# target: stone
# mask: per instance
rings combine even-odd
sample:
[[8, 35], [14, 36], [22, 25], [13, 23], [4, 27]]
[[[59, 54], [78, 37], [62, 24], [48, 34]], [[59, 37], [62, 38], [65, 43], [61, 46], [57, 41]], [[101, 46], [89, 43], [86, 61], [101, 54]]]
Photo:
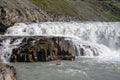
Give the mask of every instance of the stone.
[[82, 49], [81, 47], [80, 52], [81, 56], [84, 56], [85, 54], [83, 47]]
[[5, 32], [7, 28], [6, 27], [4, 24], [0, 23], [0, 32]]
[[10, 60], [12, 62], [46, 62], [60, 59], [63, 60], [68, 60], [72, 61], [75, 60], [75, 51], [74, 46], [71, 41], [67, 40], [66, 40], [62, 37], [48, 37], [39, 36], [35, 37], [25, 37], [22, 42], [19, 46], [19, 47], [12, 50], [12, 54]]
[[65, 60], [74, 61], [75, 60], [75, 56], [59, 56], [60, 59]]
[[16, 71], [14, 67], [6, 64], [0, 63], [0, 80], [16, 80]]

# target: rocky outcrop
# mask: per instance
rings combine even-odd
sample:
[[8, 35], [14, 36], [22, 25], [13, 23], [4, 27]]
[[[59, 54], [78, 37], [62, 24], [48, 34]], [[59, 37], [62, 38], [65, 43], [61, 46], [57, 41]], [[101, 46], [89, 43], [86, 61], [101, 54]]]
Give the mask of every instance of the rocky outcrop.
[[0, 80], [16, 80], [16, 72], [14, 67], [12, 66], [6, 65], [2, 63], [0, 63]]
[[37, 9], [25, 8], [22, 10], [14, 8], [10, 9], [3, 7], [1, 7], [0, 10], [0, 16], [1, 14], [0, 19], [0, 23], [6, 26], [6, 27], [10, 27], [11, 26], [15, 24], [13, 23], [24, 22], [39, 22], [54, 21], [69, 21], [76, 20], [75, 17], [74, 17], [63, 15], [57, 16], [59, 15], [53, 15], [44, 11], [40, 9]]
[[[6, 0], [1, 0], [0, 3], [0, 27], [1, 25], [1, 24], [5, 26], [6, 28], [11, 26], [15, 23], [22, 22], [38, 22], [53, 21], [70, 21], [76, 20], [78, 19], [73, 16], [65, 15], [64, 14], [62, 15], [57, 15], [50, 13], [49, 13], [46, 11], [38, 7], [28, 0], [10, 0], [12, 1]], [[4, 31], [3, 29], [2, 31]]]
[[73, 45], [71, 41], [67, 40], [64, 39], [66, 38], [60, 37], [44, 37], [40, 36], [38, 37], [25, 37], [22, 42], [19, 46], [18, 48], [13, 49], [10, 61], [13, 62], [35, 62], [40, 61], [38, 62], [44, 61], [44, 62], [56, 60], [60, 59], [61, 60], [71, 60], [71, 61], [75, 60], [75, 50]]
[[[120, 21], [120, 18], [119, 13], [120, 15], [120, 10], [119, 6], [120, 2], [117, 0], [104, 1], [100, 0], [66, 0], [62, 1], [58, 0], [51, 1], [43, 0], [0, 0], [0, 32], [4, 32], [6, 29], [7, 28], [14, 25], [14, 23], [24, 22], [38, 22], [55, 21], [90, 21]], [[43, 7], [38, 5], [44, 5]], [[38, 1], [40, 3], [37, 5]], [[47, 10], [44, 8], [48, 8]], [[57, 2], [58, 1], [60, 2]], [[49, 4], [50, 3], [52, 4]], [[64, 3], [66, 4], [63, 4]], [[51, 12], [52, 11], [54, 12]]]
[[58, 0], [52, 0], [54, 1], [48, 0], [50, 1], [44, 0], [0, 0], [0, 34], [4, 34], [4, 33], [8, 27], [12, 26], [16, 23], [22, 22], [25, 23], [32, 22], [36, 22], [59, 21], [108, 21], [120, 21], [120, 9], [119, 4], [120, 6], [120, 1], [118, 0], [83, 0], [62, 0], [64, 1]]

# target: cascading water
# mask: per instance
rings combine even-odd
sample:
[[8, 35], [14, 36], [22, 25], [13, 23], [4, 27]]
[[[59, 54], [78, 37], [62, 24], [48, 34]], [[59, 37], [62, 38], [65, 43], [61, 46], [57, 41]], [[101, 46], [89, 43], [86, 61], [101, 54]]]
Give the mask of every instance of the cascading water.
[[[1, 53], [0, 51], [0, 56], [4, 63], [5, 62], [9, 62], [10, 57], [12, 52], [12, 49], [15, 48], [21, 43], [22, 39], [23, 38], [20, 39], [16, 39], [12, 44], [11, 41], [13, 39], [6, 37], [6, 39], [2, 40], [2, 42], [0, 44], [0, 49]], [[1, 36], [0, 38], [2, 38]]]
[[[83, 49], [84, 54], [85, 52], [84, 56], [93, 57], [93, 56], [97, 56], [100, 58], [108, 59], [112, 59], [120, 61], [120, 60], [117, 59], [120, 57], [119, 51], [120, 53], [120, 22], [42, 22], [38, 23], [32, 23], [28, 24], [22, 23], [17, 23], [12, 27], [8, 28], [6, 32], [3, 36], [39, 36], [37, 35], [46, 36], [52, 36], [67, 37], [66, 39], [72, 40], [77, 50], [77, 56], [81, 56], [81, 49]], [[10, 40], [9, 38], [5, 40], [4, 40], [1, 42], [2, 46], [0, 47], [1, 55], [5, 55], [7, 53], [11, 53], [11, 50], [21, 43], [22, 39], [16, 39], [18, 40], [11, 44], [10, 45]]]

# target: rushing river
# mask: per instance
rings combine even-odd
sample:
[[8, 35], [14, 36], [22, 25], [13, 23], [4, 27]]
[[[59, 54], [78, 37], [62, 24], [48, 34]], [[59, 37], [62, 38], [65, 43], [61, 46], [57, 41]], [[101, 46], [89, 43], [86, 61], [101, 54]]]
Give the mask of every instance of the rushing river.
[[[9, 62], [9, 60], [13, 48], [15, 48], [20, 45], [23, 38], [19, 38], [15, 40], [15, 41], [11, 43], [12, 37], [19, 36], [50, 36], [54, 37], [55, 36], [64, 37], [68, 40], [72, 41], [76, 49], [76, 54], [77, 60], [72, 62], [66, 61], [56, 61], [44, 63], [18, 63], [14, 64], [17, 70], [17, 72], [18, 80], [120, 80], [120, 22], [42, 22], [38, 23], [17, 23], [13, 26], [7, 29], [7, 30], [5, 34], [0, 36], [0, 38], [2, 38], [0, 42], [0, 55], [1, 59], [5, 62]], [[81, 47], [84, 51], [85, 55], [81, 57], [81, 52], [80, 54]], [[5, 56], [9, 54], [10, 54], [9, 56]]]
[[120, 80], [120, 63], [106, 63], [97, 61], [94, 57], [94, 59], [90, 58], [78, 58], [77, 60], [72, 62], [68, 61], [57, 61], [42, 63], [20, 63], [12, 64], [16, 67], [17, 71], [17, 76], [18, 80]]

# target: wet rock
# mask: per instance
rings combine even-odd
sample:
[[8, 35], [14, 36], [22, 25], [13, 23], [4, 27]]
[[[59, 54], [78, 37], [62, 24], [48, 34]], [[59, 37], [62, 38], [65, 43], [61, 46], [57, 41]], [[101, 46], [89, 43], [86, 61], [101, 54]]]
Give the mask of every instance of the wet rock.
[[0, 32], [5, 32], [7, 28], [6, 27], [6, 26], [1, 23], [0, 24]]
[[59, 56], [59, 59], [65, 60], [74, 61], [75, 60], [75, 56]]
[[84, 56], [85, 54], [83, 47], [82, 49], [81, 47], [80, 52], [81, 56]]
[[13, 62], [35, 62], [39, 61], [39, 62], [43, 61], [44, 62], [51, 61], [59, 59], [64, 60], [71, 60], [71, 61], [75, 60], [75, 54], [74, 56], [75, 52], [74, 47], [71, 41], [66, 40], [62, 37], [60, 38], [56, 37], [52, 38], [51, 36], [51, 38], [39, 36], [40, 37], [25, 37], [22, 42], [23, 43], [19, 45], [19, 47], [12, 50], [12, 53], [10, 61]]
[[16, 71], [14, 67], [12, 66], [7, 65], [2, 63], [0, 63], [0, 80], [16, 80]]

